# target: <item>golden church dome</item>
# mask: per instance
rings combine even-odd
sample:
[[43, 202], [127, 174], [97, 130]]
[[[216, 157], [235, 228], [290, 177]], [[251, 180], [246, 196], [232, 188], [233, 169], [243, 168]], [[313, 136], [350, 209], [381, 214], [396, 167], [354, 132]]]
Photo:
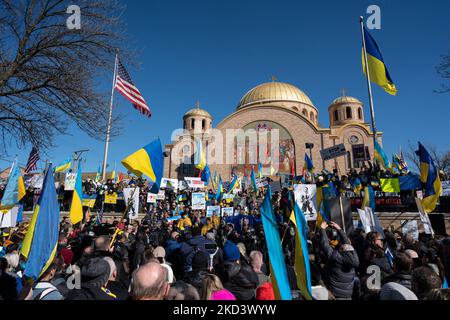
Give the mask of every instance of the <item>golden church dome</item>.
[[358, 103], [362, 105], [363, 103], [359, 100], [356, 98], [348, 96], [342, 96], [337, 98], [330, 104], [333, 105], [339, 104], [352, 103]]
[[280, 102], [285, 101], [302, 103], [311, 106], [315, 108], [313, 104], [307, 95], [302, 91], [298, 88], [292, 85], [287, 83], [277, 82], [267, 82], [269, 83], [264, 83], [255, 87], [249, 91], [243, 96], [238, 105], [237, 109], [243, 108], [253, 104], [271, 102]]
[[212, 116], [205, 110], [198, 107], [191, 109], [184, 114], [184, 118], [188, 117], [199, 116], [204, 117], [208, 117], [208, 118], [212, 119]]

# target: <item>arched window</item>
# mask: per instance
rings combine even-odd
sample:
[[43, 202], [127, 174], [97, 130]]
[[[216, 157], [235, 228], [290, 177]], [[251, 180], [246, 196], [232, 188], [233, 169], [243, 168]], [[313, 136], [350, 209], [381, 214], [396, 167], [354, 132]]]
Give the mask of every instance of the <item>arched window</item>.
[[347, 163], [348, 169], [351, 169], [352, 168], [351, 155], [350, 151], [347, 151]]
[[191, 129], [194, 129], [195, 121], [195, 119], [191, 119]]
[[346, 119], [351, 119], [352, 117], [352, 112], [351, 107], [346, 107]]
[[202, 130], [205, 130], [206, 124], [206, 120], [202, 120]]
[[358, 108], [358, 117], [361, 121], [362, 117], [362, 108]]
[[293, 110], [298, 112], [300, 110], [295, 106], [292, 107]]
[[314, 122], [314, 114], [311, 110], [310, 114], [310, 118], [311, 122]]
[[183, 123], [183, 129], [187, 129], [186, 120], [184, 120]]
[[303, 109], [302, 114], [306, 117], [308, 117], [308, 114], [306, 109]]
[[339, 119], [339, 117], [338, 110], [334, 110], [334, 121], [338, 121]]

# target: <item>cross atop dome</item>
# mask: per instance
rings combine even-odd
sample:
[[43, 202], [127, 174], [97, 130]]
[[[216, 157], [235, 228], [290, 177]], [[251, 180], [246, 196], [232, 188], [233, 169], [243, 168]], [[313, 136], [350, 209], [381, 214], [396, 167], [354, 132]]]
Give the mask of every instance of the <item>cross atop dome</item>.
[[272, 75], [270, 78], [272, 82], [274, 82], [278, 80], [276, 76]]

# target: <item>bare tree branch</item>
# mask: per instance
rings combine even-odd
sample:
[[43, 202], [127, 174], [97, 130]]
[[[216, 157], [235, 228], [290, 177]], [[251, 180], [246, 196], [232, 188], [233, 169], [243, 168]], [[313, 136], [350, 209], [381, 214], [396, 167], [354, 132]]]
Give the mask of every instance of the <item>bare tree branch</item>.
[[[67, 28], [66, 21], [70, 15], [66, 13], [67, 7], [73, 3], [65, 0], [0, 0], [0, 135], [0, 148], [6, 151], [8, 145], [14, 142], [21, 148], [31, 144], [42, 149], [52, 147], [55, 134], [67, 134], [69, 126], [73, 123], [92, 137], [103, 140], [105, 135], [109, 103], [109, 86], [99, 85], [110, 82], [115, 52], [120, 51], [122, 58], [126, 59], [133, 55], [124, 45], [123, 36], [123, 28], [120, 18], [123, 8], [114, 0], [80, 0], [76, 2], [81, 12], [81, 30]], [[114, 128], [120, 127], [115, 123]]]

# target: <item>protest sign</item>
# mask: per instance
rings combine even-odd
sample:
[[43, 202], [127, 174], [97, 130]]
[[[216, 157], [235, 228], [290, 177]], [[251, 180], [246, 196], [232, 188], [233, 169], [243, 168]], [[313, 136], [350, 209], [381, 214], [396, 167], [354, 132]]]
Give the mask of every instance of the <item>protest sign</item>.
[[357, 210], [360, 217], [360, 220], [363, 226], [365, 233], [368, 233], [372, 231], [371, 217], [368, 215], [366, 211], [358, 208]]
[[0, 228], [6, 228], [15, 227], [16, 225], [18, 213], [20, 206], [14, 206], [14, 207], [10, 209], [0, 210]]
[[160, 187], [163, 188], [165, 188], [177, 190], [178, 188], [178, 179], [164, 178], [161, 179], [161, 183]]
[[107, 204], [116, 204], [117, 202], [117, 197], [118, 197], [117, 193], [107, 193], [106, 192], [105, 197], [104, 203]]
[[76, 181], [77, 173], [69, 172], [67, 173], [66, 173], [64, 185], [65, 186], [65, 190], [68, 191], [74, 190], [75, 185]]
[[229, 203], [233, 202], [233, 200], [235, 196], [234, 194], [225, 193], [224, 195], [223, 193], [222, 200], [224, 200], [227, 202], [225, 203]]
[[234, 208], [232, 207], [222, 207], [222, 215], [223, 217], [232, 216], [234, 215]]
[[85, 207], [93, 208], [95, 204], [97, 195], [95, 194], [91, 195], [85, 194], [83, 194], [82, 201], [82, 206]]
[[217, 216], [219, 216], [221, 211], [221, 207], [219, 206], [207, 206], [207, 215], [205, 216], [210, 217], [214, 214]]
[[425, 233], [427, 234], [434, 235], [434, 232], [432, 227], [431, 222], [428, 215], [425, 211], [420, 200], [421, 199], [415, 198], [416, 204], [418, 208], [420, 218], [424, 228]]
[[345, 144], [340, 144], [335, 146], [320, 150], [320, 153], [323, 160], [328, 160], [342, 156], [346, 154]]
[[205, 209], [206, 205], [205, 193], [201, 192], [197, 192], [199, 193], [192, 193], [191, 203], [192, 205], [192, 209], [195, 210], [200, 210]]
[[205, 186], [204, 181], [202, 181], [200, 177], [185, 177], [184, 179], [186, 182], [189, 188], [196, 189], [201, 188], [202, 190]]
[[414, 238], [413, 239], [417, 241], [419, 236], [419, 234], [417, 222], [416, 220], [401, 220], [402, 230], [403, 235], [410, 235]]
[[156, 200], [164, 200], [165, 198], [165, 192], [164, 190], [160, 190], [156, 196]]
[[156, 203], [157, 199], [157, 194], [149, 193], [147, 195], [147, 203]]
[[138, 218], [139, 206], [139, 187], [135, 187], [137, 188], [124, 188], [123, 191], [126, 206], [129, 202], [128, 213], [130, 219], [136, 219]]
[[263, 177], [261, 178], [256, 178], [256, 184], [258, 188], [260, 188], [264, 187], [268, 185], [268, 181], [267, 177]]
[[385, 235], [384, 230], [378, 217], [376, 213], [372, 211], [372, 208], [370, 207], [365, 207], [364, 210], [366, 211], [367, 215], [370, 219], [370, 220], [372, 231], [376, 231], [377, 232], [381, 235], [382, 239], [385, 239]]
[[294, 184], [294, 194], [295, 200], [298, 205], [303, 212], [307, 221], [317, 220], [317, 212], [315, 207], [316, 201], [316, 184]]

